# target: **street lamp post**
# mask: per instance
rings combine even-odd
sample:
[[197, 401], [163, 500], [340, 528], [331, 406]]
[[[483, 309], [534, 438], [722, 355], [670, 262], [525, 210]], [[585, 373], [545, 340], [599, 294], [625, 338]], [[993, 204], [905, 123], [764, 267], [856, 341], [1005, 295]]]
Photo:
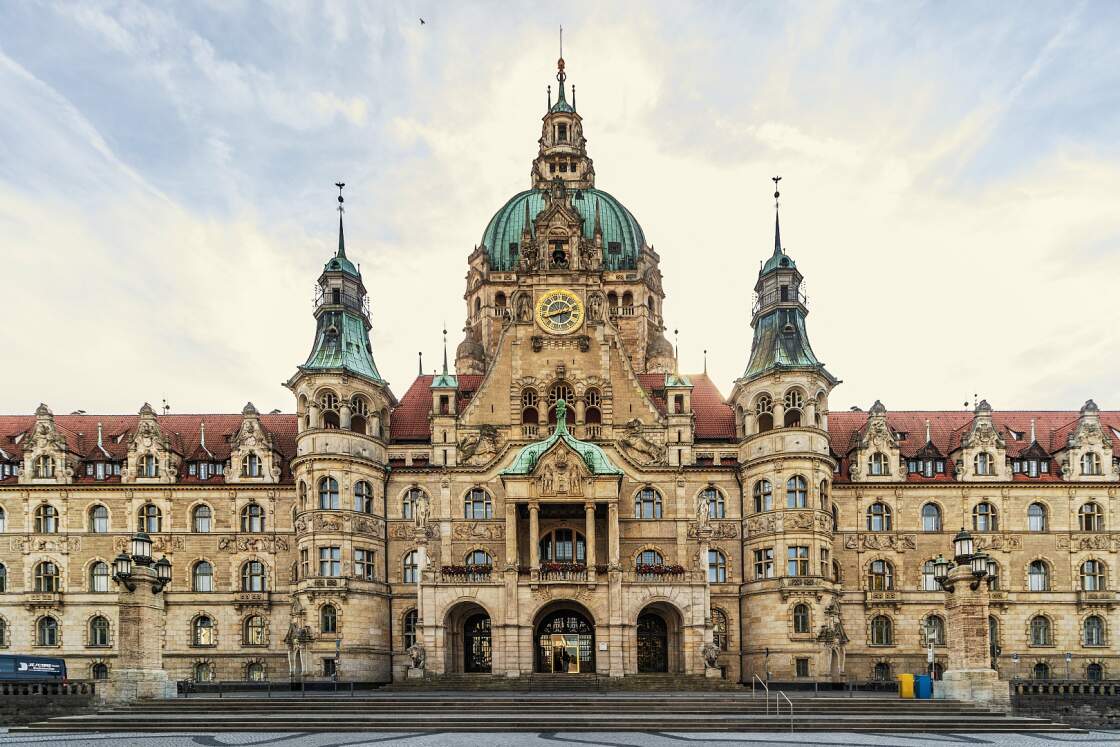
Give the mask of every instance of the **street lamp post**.
[[153, 541], [147, 533], [139, 531], [128, 540], [127, 552], [123, 551], [113, 560], [113, 580], [118, 584], [118, 657], [107, 686], [102, 691], [107, 701], [121, 703], [144, 699], [173, 697], [174, 685], [163, 668], [162, 654], [165, 600], [163, 592], [172, 579], [172, 564], [165, 556], [153, 562]]
[[941, 698], [980, 702], [1009, 703], [1010, 693], [1006, 683], [1001, 683], [998, 672], [993, 668], [989, 638], [989, 597], [990, 587], [995, 578], [995, 564], [989, 556], [976, 550], [973, 536], [963, 528], [953, 538], [953, 563], [940, 556], [934, 562], [934, 577], [946, 593], [946, 604], [949, 652], [947, 658], [953, 668], [945, 671], [936, 695]]

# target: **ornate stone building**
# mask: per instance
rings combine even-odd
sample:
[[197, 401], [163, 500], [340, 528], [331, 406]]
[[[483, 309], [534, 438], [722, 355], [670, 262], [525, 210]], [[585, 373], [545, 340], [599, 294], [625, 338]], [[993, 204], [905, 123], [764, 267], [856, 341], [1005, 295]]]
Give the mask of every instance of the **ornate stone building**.
[[[885, 406], [829, 412], [835, 379], [809, 347], [801, 271], [784, 249], [775, 223], [774, 247], [756, 279], [750, 356], [726, 398], [706, 374], [681, 374], [666, 336], [659, 259], [630, 210], [598, 187], [573, 89], [569, 103], [561, 59], [559, 97], [546, 110], [529, 186], [496, 212], [468, 259], [465, 337], [440, 375], [419, 375], [398, 400], [374, 363], [368, 291], [342, 240], [319, 277], [312, 353], [288, 380], [296, 413], [262, 415], [249, 403], [239, 415], [160, 415], [145, 404], [136, 416], [55, 414], [0, 416], [0, 644], [6, 651], [66, 656], [73, 676], [110, 677], [119, 659], [119, 592], [110, 565], [136, 531], [146, 531], [174, 567], [160, 626], [142, 636], [139, 646], [160, 648], [172, 679], [287, 679], [290, 675], [388, 682], [423, 657], [427, 673], [486, 672], [502, 677], [538, 672], [667, 673], [826, 679], [883, 677], [924, 668], [928, 641], [945, 666], [945, 598], [928, 563], [966, 526], [998, 563], [990, 616], [990, 650], [1003, 675], [1065, 674], [1067, 651], [1073, 676], [1117, 676], [1115, 571], [1120, 573], [1117, 458], [1120, 412], [1101, 412], [1090, 399], [1078, 412], [998, 412], [982, 401], [970, 412], [888, 412]], [[746, 328], [731, 324], [725, 334], [746, 346]]]

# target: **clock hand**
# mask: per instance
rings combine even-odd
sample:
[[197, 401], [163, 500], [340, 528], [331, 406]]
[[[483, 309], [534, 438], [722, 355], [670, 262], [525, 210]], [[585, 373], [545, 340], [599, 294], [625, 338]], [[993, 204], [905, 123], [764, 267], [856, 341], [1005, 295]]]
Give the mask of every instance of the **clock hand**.
[[550, 318], [565, 313], [571, 313], [573, 309], [566, 308], [554, 311], [543, 314], [546, 318]]

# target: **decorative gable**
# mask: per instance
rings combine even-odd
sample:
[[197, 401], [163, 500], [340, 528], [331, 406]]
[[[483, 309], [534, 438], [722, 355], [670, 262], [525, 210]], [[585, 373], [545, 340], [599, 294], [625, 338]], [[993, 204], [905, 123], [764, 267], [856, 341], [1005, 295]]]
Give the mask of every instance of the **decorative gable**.
[[585, 481], [590, 479], [591, 474], [582, 457], [564, 441], [559, 441], [539, 459], [533, 472], [538, 497], [581, 497], [585, 494], [584, 485]]
[[1005, 440], [993, 423], [992, 408], [986, 400], [982, 400], [975, 409], [973, 421], [961, 440], [961, 454], [957, 467], [957, 473], [966, 479], [984, 481], [995, 481], [1010, 480], [1011, 476], [1007, 461]]
[[23, 463], [18, 479], [21, 484], [65, 484], [73, 482], [76, 460], [69, 452], [65, 437], [59, 432], [50, 409], [44, 404], [40, 404], [36, 411], [36, 422], [21, 442], [23, 453]]
[[275, 448], [272, 435], [262, 427], [258, 410], [250, 401], [243, 409], [241, 426], [231, 439], [231, 452], [229, 465], [226, 469], [225, 480], [231, 483], [278, 483], [281, 475], [280, 457]]
[[140, 410], [136, 429], [129, 443], [126, 464], [122, 471], [122, 482], [159, 483], [175, 483], [179, 471], [181, 458], [175, 451], [170, 440], [163, 432], [158, 424], [154, 411], [149, 404], [145, 403]]
[[884, 482], [902, 479], [901, 455], [896, 435], [887, 422], [887, 408], [877, 399], [869, 411], [867, 423], [862, 431], [858, 432], [854, 455], [851, 461], [850, 474], [852, 481], [871, 482]]
[[1107, 430], [1101, 424], [1098, 405], [1090, 398], [1080, 410], [1077, 424], [1069, 434], [1065, 457], [1062, 461], [1062, 469], [1063, 477], [1068, 480], [1085, 482], [1116, 481], [1120, 476], [1114, 462], [1113, 441]]

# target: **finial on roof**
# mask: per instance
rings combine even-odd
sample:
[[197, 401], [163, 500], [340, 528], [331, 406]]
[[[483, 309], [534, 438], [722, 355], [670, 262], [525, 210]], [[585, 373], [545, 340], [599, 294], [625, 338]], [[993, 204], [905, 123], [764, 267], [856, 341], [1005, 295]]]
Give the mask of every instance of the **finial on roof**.
[[1079, 414], [1083, 415], [1088, 414], [1095, 414], [1099, 412], [1099, 408], [1096, 404], [1093, 399], [1088, 399], [1082, 407]]
[[572, 98], [573, 96], [572, 104], [573, 112], [576, 108], [576, 89], [575, 84], [573, 84], [572, 89]]
[[782, 178], [781, 176], [776, 176], [771, 178], [775, 185], [775, 190], [774, 194], [775, 202], [775, 228], [774, 251], [775, 256], [782, 254], [782, 250], [780, 237], [779, 214], [779, 202], [780, 192], [778, 189], [778, 184]]
[[49, 416], [53, 415], [50, 409], [45, 403], [41, 403], [36, 409], [35, 413], [37, 417]]
[[674, 329], [674, 374], [679, 377], [679, 329]]
[[102, 423], [99, 421], [97, 424], [97, 445], [99, 448], [103, 446], [103, 432]]
[[1036, 435], [1036, 419], [1032, 418], [1030, 421], [1030, 439], [1032, 444], [1037, 442]]
[[983, 413], [990, 414], [992, 409], [990, 405], [986, 399], [982, 399], [976, 406], [976, 413], [979, 414]]
[[[557, 62], [557, 72], [556, 77], [558, 81], [559, 85], [557, 103], [557, 107], [562, 102], [566, 104], [565, 93], [565, 83], [566, 79], [565, 62], [563, 58], [562, 41], [562, 25], [560, 28], [560, 55]], [[553, 108], [550, 103], [550, 110]]]
[[885, 415], [887, 411], [886, 407], [881, 401], [877, 399], [871, 407], [869, 411], [870, 415], [874, 416], [878, 416]]
[[418, 351], [418, 375], [422, 376], [423, 374], [422, 351]]
[[154, 416], [155, 414], [154, 410], [148, 402], [144, 402], [140, 410], [139, 414], [143, 416], [148, 415]]
[[447, 339], [447, 331], [445, 327], [442, 332], [443, 332], [443, 374], [446, 376], [448, 372]]
[[170, 407], [165, 397], [162, 400], [162, 414], [165, 415], [169, 414]]
[[547, 106], [546, 111], [550, 111], [552, 106], [551, 93], [551, 86], [550, 83], [547, 87]]
[[205, 421], [200, 421], [200, 446], [205, 449], [206, 445], [205, 440]]
[[557, 402], [555, 407], [556, 411], [556, 425], [553, 433], [562, 434], [567, 432], [566, 423], [566, 414], [567, 404], [565, 400], [561, 398]]
[[932, 443], [931, 430], [931, 422], [929, 418], [925, 419], [926, 439], [926, 443], [928, 444]]
[[259, 415], [259, 412], [251, 401], [247, 402], [242, 411], [242, 416], [254, 416]]
[[342, 193], [345, 183], [339, 182], [334, 184], [339, 190], [339, 194], [337, 199], [338, 203], [337, 209], [339, 213], [339, 232], [337, 257], [345, 258], [344, 232], [343, 227], [344, 198]]
[[708, 372], [707, 365], [707, 353], [708, 353], [707, 349], [703, 349], [703, 372], [706, 376]]

